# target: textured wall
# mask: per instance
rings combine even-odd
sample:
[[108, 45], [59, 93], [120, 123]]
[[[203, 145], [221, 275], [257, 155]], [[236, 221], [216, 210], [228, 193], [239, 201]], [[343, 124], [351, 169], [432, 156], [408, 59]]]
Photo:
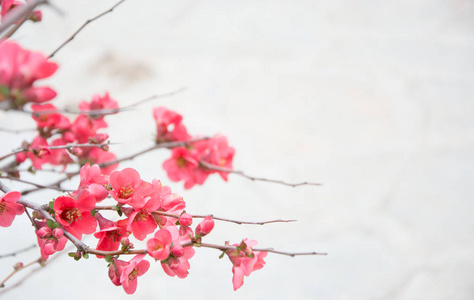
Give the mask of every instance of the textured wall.
[[[120, 155], [130, 153], [152, 143], [154, 129], [151, 107], [163, 104], [182, 113], [191, 133], [225, 133], [236, 150], [235, 167], [251, 174], [297, 182], [304, 180], [322, 182], [325, 186], [292, 188], [264, 183], [255, 183], [232, 175], [228, 184], [212, 177], [204, 186], [184, 192], [182, 185], [169, 183], [159, 166], [169, 153], [151, 153], [121, 166], [135, 166], [145, 179], [160, 178], [185, 197], [190, 211], [246, 220], [262, 220], [280, 218], [298, 219], [294, 224], [277, 224], [255, 227], [218, 223], [208, 241], [218, 243], [228, 240], [236, 242], [245, 237], [257, 239], [261, 246], [284, 250], [329, 252], [327, 257], [288, 257], [268, 255], [266, 267], [252, 274], [238, 292], [232, 290], [230, 261], [217, 259], [219, 252], [198, 248], [187, 279], [169, 278], [154, 262], [148, 274], [140, 279], [137, 293], [130, 297], [108, 280], [106, 265], [95, 258], [77, 263], [65, 256], [31, 277], [22, 287], [5, 294], [5, 299], [24, 299], [34, 295], [39, 299], [92, 299], [104, 296], [119, 299], [157, 298], [238, 299], [472, 299], [474, 282], [473, 231], [474, 120], [472, 95], [474, 91], [474, 2], [466, 0], [370, 1], [201, 0], [166, 1], [160, 0], [128, 0], [114, 12], [86, 28], [74, 41], [55, 57], [61, 68], [48, 82], [59, 91], [58, 106], [69, 106], [106, 90], [123, 105], [184, 86], [188, 90], [171, 98], [157, 100], [122, 115], [109, 117], [112, 141], [122, 143], [110, 148]], [[43, 23], [26, 27], [15, 36], [23, 45], [49, 53], [87, 19], [111, 6], [114, 1], [53, 1], [63, 15], [45, 7]], [[35, 238], [26, 218], [19, 218], [9, 230], [1, 229], [0, 254], [25, 246]], [[27, 126], [24, 115], [1, 114], [0, 126]], [[18, 259], [28, 260], [37, 257], [36, 249], [17, 259], [0, 260], [2, 275]], [[2, 134], [2, 153], [12, 148], [9, 138], [20, 142], [21, 137]], [[56, 194], [41, 193], [30, 199], [48, 201]]]

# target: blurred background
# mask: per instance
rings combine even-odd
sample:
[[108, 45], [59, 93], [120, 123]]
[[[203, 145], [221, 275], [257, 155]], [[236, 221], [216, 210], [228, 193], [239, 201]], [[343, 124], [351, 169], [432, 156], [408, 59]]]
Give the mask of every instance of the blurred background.
[[[474, 91], [474, 1], [464, 0], [369, 1], [203, 0], [128, 0], [104, 17], [91, 24], [53, 58], [61, 66], [54, 76], [44, 81], [58, 91], [55, 106], [75, 108], [78, 102], [108, 91], [123, 107], [152, 95], [187, 87], [185, 91], [172, 97], [156, 99], [133, 110], [109, 117], [111, 150], [120, 157], [152, 145], [155, 129], [151, 108], [163, 105], [182, 114], [190, 134], [225, 134], [236, 151], [234, 167], [252, 175], [294, 182], [309, 181], [324, 183], [323, 187], [305, 186], [296, 188], [249, 180], [232, 174], [227, 184], [214, 174], [205, 184], [186, 191], [181, 183], [172, 183], [160, 167], [170, 152], [152, 152], [120, 165], [120, 169], [133, 165], [147, 181], [157, 177], [186, 199], [189, 212], [245, 220], [298, 219], [295, 223], [258, 226], [218, 223], [206, 242], [219, 244], [239, 242], [243, 238], [256, 239], [261, 247], [273, 247], [279, 250], [328, 252], [328, 256], [290, 257], [268, 254], [265, 267], [246, 277], [242, 289], [232, 291], [232, 266], [228, 258], [218, 259], [219, 251], [198, 248], [187, 279], [169, 278], [158, 263], [151, 262], [150, 272], [139, 278], [137, 293], [130, 297], [108, 280], [106, 263], [94, 258], [77, 262], [64, 255], [1, 297], [5, 299], [92, 299], [105, 297], [119, 299], [182, 299], [470, 299], [474, 298], [474, 220], [473, 216], [474, 126], [472, 95]], [[22, 46], [49, 54], [88, 19], [111, 7], [116, 1], [51, 1], [61, 12], [43, 6], [43, 22], [25, 25], [14, 37]], [[35, 244], [35, 235], [26, 217], [18, 217], [9, 229], [0, 229], [0, 254]], [[0, 128], [34, 128], [34, 123], [23, 114], [0, 113]], [[0, 277], [6, 277], [15, 261], [27, 262], [38, 257], [38, 248], [13, 258], [0, 259]], [[2, 154], [18, 146], [28, 135], [1, 134]], [[52, 192], [29, 194], [28, 199], [46, 203], [59, 194]], [[95, 247], [96, 238], [88, 237], [85, 242]], [[24, 275], [17, 274], [10, 284]]]

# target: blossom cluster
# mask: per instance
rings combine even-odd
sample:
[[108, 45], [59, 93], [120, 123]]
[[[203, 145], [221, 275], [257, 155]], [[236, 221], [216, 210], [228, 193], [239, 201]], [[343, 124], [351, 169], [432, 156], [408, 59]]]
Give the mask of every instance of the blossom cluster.
[[[123, 287], [124, 291], [129, 294], [134, 293], [137, 287], [137, 278], [147, 272], [151, 264], [144, 258], [149, 257], [159, 262], [166, 274], [180, 278], [186, 278], [190, 267], [189, 261], [195, 254], [194, 245], [200, 245], [203, 238], [214, 229], [213, 217], [207, 216], [193, 228], [194, 217], [185, 211], [186, 204], [182, 197], [172, 192], [168, 186], [163, 186], [159, 180], [148, 182], [142, 179], [137, 171], [131, 168], [113, 172], [108, 176], [104, 175], [98, 165], [85, 164], [81, 169], [80, 175], [81, 179], [78, 189], [66, 196], [60, 196], [50, 203], [50, 213], [54, 221], [39, 218], [35, 221], [37, 228], [36, 233], [42, 256], [45, 260], [54, 252], [63, 250], [67, 241], [65, 231], [80, 240], [86, 235], [92, 234], [98, 239], [96, 249], [89, 249], [89, 253], [95, 254], [109, 263], [108, 274], [113, 284]], [[233, 265], [233, 284], [235, 290], [242, 285], [244, 275], [248, 276], [251, 272], [263, 267], [266, 252], [252, 251], [251, 249], [257, 242], [244, 240], [239, 244], [234, 245], [236, 250], [223, 250], [229, 257]], [[0, 224], [11, 225], [14, 215], [24, 211], [22, 206], [15, 203], [20, 196], [18, 192], [4, 195], [0, 208], [4, 204], [21, 206], [8, 214], [0, 214]], [[132, 237], [139, 241], [146, 241], [146, 248], [129, 261], [121, 260], [120, 255], [125, 255], [134, 250], [134, 244], [130, 241]], [[99, 206], [98, 203], [105, 201], [114, 202], [113, 206]], [[105, 217], [106, 212], [115, 211], [115, 218]]]
[[[202, 185], [211, 173], [218, 173], [227, 182], [229, 170], [232, 170], [233, 157], [235, 153], [235, 149], [229, 146], [226, 136], [218, 134], [210, 138], [197, 141], [186, 147], [176, 147], [172, 149], [171, 157], [163, 163], [163, 167], [166, 171], [169, 178], [175, 182], [184, 181], [184, 185], [185, 189], [189, 189], [197, 184]], [[185, 141], [194, 138], [188, 132], [182, 121], [182, 116], [175, 112], [162, 107], [154, 108], [153, 114], [157, 125], [157, 134], [156, 139], [157, 143], [161, 142], [178, 141]]]
[[[116, 159], [116, 155], [108, 151], [108, 146], [103, 144], [107, 139], [108, 135], [104, 133], [98, 133], [99, 129], [108, 127], [103, 115], [78, 115], [73, 121], [63, 114], [53, 105], [49, 103], [46, 104], [33, 104], [31, 107], [33, 111], [32, 117], [36, 122], [38, 134], [31, 143], [24, 143], [23, 148], [29, 151], [16, 154], [16, 159], [18, 164], [23, 163], [26, 159], [30, 159], [34, 168], [40, 170], [45, 163], [67, 167], [66, 166], [71, 163], [78, 163], [83, 166], [86, 162], [95, 163], [99, 163], [108, 162]], [[96, 94], [90, 102], [82, 101], [79, 106], [80, 110], [85, 113], [93, 109], [113, 109], [118, 108], [117, 102], [110, 97], [108, 93], [102, 96]], [[70, 149], [50, 149], [50, 147], [63, 146], [71, 144], [84, 144], [86, 143], [93, 144], [89, 147], [77, 147]], [[105, 174], [109, 174], [117, 167], [117, 163], [102, 169]], [[103, 145], [101, 147], [93, 145]], [[72, 157], [76, 157], [75, 161]]]

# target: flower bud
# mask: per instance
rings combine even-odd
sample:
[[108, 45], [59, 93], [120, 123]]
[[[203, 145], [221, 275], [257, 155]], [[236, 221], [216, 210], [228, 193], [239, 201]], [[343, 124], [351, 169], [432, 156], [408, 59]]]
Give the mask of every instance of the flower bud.
[[196, 237], [202, 237], [210, 233], [212, 230], [214, 226], [214, 222], [212, 218], [208, 216], [200, 223], [199, 223], [195, 230]]
[[68, 152], [71, 154], [75, 156], [81, 156], [83, 153], [83, 149], [82, 149], [79, 147], [75, 147], [71, 149], [68, 149]]
[[123, 237], [120, 241], [121, 245], [126, 247], [130, 245], [130, 242], [128, 237]]
[[59, 239], [63, 237], [64, 233], [62, 229], [60, 228], [54, 228], [52, 232], [52, 235], [57, 239]]
[[44, 226], [45, 227], [41, 227], [37, 232], [37, 236], [42, 239], [45, 239], [51, 237], [51, 228]]
[[18, 262], [12, 267], [16, 270], [20, 269], [24, 266], [22, 262]]
[[179, 217], [179, 222], [181, 226], [190, 226], [192, 223], [192, 216], [186, 212]]
[[29, 18], [31, 21], [36, 22], [40, 22], [42, 19], [42, 12], [38, 10], [34, 10], [36, 11], [33, 11]]
[[103, 133], [97, 133], [97, 134], [90, 138], [89, 139], [89, 143], [96, 144], [100, 144], [104, 142], [108, 139], [109, 136], [107, 134]]

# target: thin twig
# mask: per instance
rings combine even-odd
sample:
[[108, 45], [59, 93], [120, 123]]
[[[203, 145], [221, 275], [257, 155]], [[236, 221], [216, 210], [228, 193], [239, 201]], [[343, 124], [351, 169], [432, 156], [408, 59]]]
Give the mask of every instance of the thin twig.
[[57, 187], [44, 185], [36, 183], [18, 178], [10, 176], [0, 175], [0, 178], [8, 179], [10, 180], [19, 182], [35, 186], [38, 188], [45, 189], [50, 189], [62, 192], [70, 192], [74, 190], [72, 190], [62, 189]]
[[134, 107], [157, 98], [161, 98], [170, 97], [175, 95], [187, 89], [185, 86], [174, 91], [169, 92], [162, 94], [153, 95], [141, 100], [126, 106], [118, 108], [100, 109], [85, 111], [80, 111], [65, 109], [59, 109], [39, 111], [31, 111], [21, 110], [22, 112], [31, 113], [33, 116], [38, 117], [42, 115], [46, 115], [56, 113], [65, 113], [79, 115], [83, 115], [95, 117], [115, 114], [124, 111], [128, 110]]
[[251, 176], [246, 174], [242, 171], [235, 170], [221, 167], [213, 165], [205, 161], [200, 160], [200, 163], [204, 168], [221, 172], [236, 174], [251, 180], [254, 181], [260, 181], [267, 182], [276, 183], [289, 186], [294, 187], [305, 185], [309, 185], [320, 186], [323, 184], [319, 183], [305, 182], [297, 183], [290, 183], [283, 181]]
[[113, 11], [115, 8], [125, 1], [126, 0], [122, 0], [117, 3], [107, 10], [94, 17], [91, 19], [89, 19], [80, 27], [64, 42], [55, 50], [49, 55], [49, 58], [51, 58], [61, 49], [75, 38], [78, 33], [82, 30], [90, 23]]
[[26, 265], [22, 266], [14, 267], [14, 269], [0, 284], [0, 288], [2, 288], [4, 287], [4, 283], [8, 280], [15, 274], [20, 271], [28, 267], [37, 263], [40, 263], [45, 260], [41, 257], [39, 257], [39, 258]]
[[0, 255], [0, 258], [10, 257], [11, 256], [15, 256], [20, 253], [25, 252], [32, 249], [37, 247], [36, 243], [22, 249], [18, 250], [14, 252], [9, 253]]
[[18, 281], [16, 283], [5, 288], [0, 291], [0, 296], [13, 289], [17, 287], [22, 284], [22, 283], [36, 272], [46, 266], [50, 264], [54, 261], [59, 257], [61, 257], [61, 255], [59, 253], [50, 258], [42, 263], [41, 266], [32, 270], [24, 276]]
[[159, 143], [131, 155], [118, 159], [112, 161], [106, 162], [99, 164], [100, 167], [105, 167], [121, 162], [133, 159], [138, 156], [157, 149], [166, 148], [184, 147], [188, 146], [193, 143], [196, 142], [209, 139], [209, 137], [202, 137], [184, 141], [179, 141], [169, 142]]

